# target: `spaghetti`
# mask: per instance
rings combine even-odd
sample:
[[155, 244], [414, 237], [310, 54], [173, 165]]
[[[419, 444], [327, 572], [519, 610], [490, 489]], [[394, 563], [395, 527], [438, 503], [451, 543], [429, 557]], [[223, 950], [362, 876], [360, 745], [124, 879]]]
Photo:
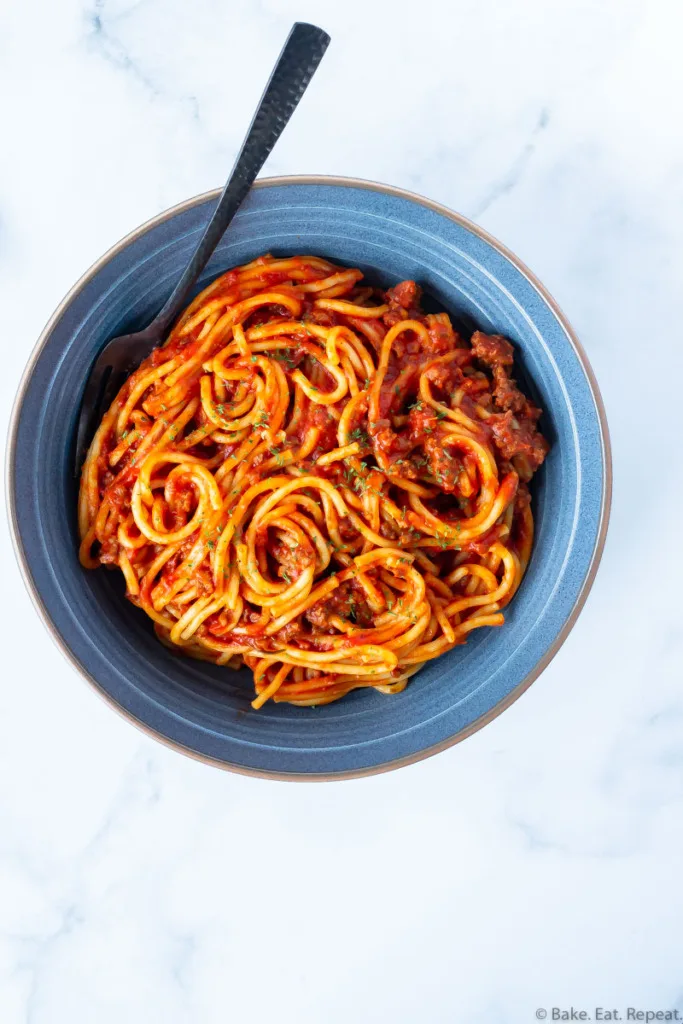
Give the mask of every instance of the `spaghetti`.
[[309, 255], [278, 259], [268, 255], [221, 275], [190, 304], [167, 338], [125, 382], [97, 430], [82, 470], [79, 502], [80, 558], [84, 567], [117, 566], [125, 577], [128, 598], [153, 620], [159, 639], [176, 650], [234, 668], [246, 665], [253, 671], [256, 709], [269, 699], [311, 706], [330, 702], [361, 686], [396, 694], [424, 663], [462, 643], [474, 628], [503, 624], [503, 610], [518, 588], [531, 553], [534, 528], [527, 484], [549, 448], [536, 426], [540, 413], [510, 378], [514, 349], [504, 337], [475, 332], [468, 343], [457, 334], [446, 314], [422, 311], [419, 286], [408, 280], [383, 293], [362, 283], [363, 273]]

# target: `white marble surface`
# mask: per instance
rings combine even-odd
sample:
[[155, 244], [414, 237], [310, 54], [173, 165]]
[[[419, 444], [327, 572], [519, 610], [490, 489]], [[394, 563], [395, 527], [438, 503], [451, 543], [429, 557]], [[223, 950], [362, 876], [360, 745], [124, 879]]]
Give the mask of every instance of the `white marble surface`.
[[162, 748], [113, 714], [65, 663], [39, 623], [19, 580], [3, 525], [0, 601], [4, 651], [0, 704], [0, 1021], [4, 1024], [170, 1024], [392, 1022], [532, 1022], [537, 1008], [618, 1009], [683, 1010], [681, 846], [683, 842], [683, 643], [679, 594], [680, 437], [683, 193], [681, 6], [676, 0], [511, 0], [507, 2], [370, 0], [8, 0], [0, 6], [0, 290], [3, 362], [0, 388], [3, 434], [18, 377], [43, 323], [74, 280], [119, 237], [164, 207], [222, 183], [265, 77], [295, 17], [326, 26], [334, 41], [313, 86], [265, 170], [269, 173], [324, 172], [372, 178], [416, 190], [472, 216], [517, 252], [547, 284], [580, 332], [601, 384], [612, 430], [615, 466], [613, 522], [601, 570], [583, 615], [560, 654], [525, 696], [493, 724], [460, 746], [411, 768], [366, 780], [321, 786], [269, 783], [221, 773]]

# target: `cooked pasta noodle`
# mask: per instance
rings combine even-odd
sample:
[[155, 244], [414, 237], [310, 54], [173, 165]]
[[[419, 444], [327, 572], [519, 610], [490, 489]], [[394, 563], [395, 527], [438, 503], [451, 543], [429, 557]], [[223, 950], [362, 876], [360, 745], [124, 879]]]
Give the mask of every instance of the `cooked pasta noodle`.
[[475, 627], [499, 626], [528, 564], [534, 533], [527, 483], [549, 449], [536, 427], [540, 412], [518, 389], [509, 374], [514, 352], [506, 338], [475, 332], [469, 341], [459, 337], [446, 313], [423, 313], [419, 287], [409, 280], [383, 293], [362, 283], [362, 273], [309, 255], [280, 259], [268, 255], [221, 275], [190, 304], [165, 341], [126, 381], [98, 428], [83, 467], [79, 499], [80, 557], [84, 567], [119, 567], [130, 599], [152, 619], [159, 638], [174, 649], [235, 669], [245, 664], [253, 671], [256, 709], [268, 700], [314, 705], [330, 702], [361, 686], [396, 694], [424, 663], [461, 644]]

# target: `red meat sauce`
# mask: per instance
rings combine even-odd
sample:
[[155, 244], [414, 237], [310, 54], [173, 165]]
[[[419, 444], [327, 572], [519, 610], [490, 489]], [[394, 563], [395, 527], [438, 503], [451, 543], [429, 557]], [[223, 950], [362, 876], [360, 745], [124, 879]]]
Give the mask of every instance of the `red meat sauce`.
[[[544, 459], [549, 446], [536, 427], [541, 412], [518, 388], [511, 374], [515, 353], [508, 339], [476, 331], [468, 344], [454, 331], [446, 314], [424, 314], [420, 305], [421, 290], [415, 282], [406, 280], [376, 297], [390, 307], [381, 318], [381, 326], [363, 337], [361, 322], [329, 310], [315, 309], [313, 297], [303, 297], [301, 320], [329, 327], [350, 322], [379, 356], [378, 337], [403, 320], [416, 320], [427, 327], [427, 342], [413, 331], [402, 332], [395, 341], [379, 398], [380, 419], [368, 424], [366, 412], [359, 419], [352, 434], [369, 471], [374, 459], [394, 474], [437, 486], [443, 497], [426, 503], [447, 522], [473, 514], [473, 505], [459, 493], [458, 481], [468, 459], [454, 446], [443, 445], [439, 437], [440, 415], [418, 399], [419, 374], [425, 369], [434, 398], [448, 407], [454, 390], [462, 393], [459, 409], [477, 424], [482, 440], [496, 448], [501, 479], [514, 468], [522, 480], [528, 480]], [[334, 632], [328, 618], [335, 614], [362, 627], [372, 621], [372, 613], [362, 592], [348, 583], [308, 610], [304, 617], [268, 640], [258, 625], [258, 611], [246, 608], [240, 625], [248, 628], [248, 635], [226, 633], [227, 617], [223, 612], [208, 619], [199, 631], [262, 650], [296, 637], [297, 645], [306, 647], [306, 629]], [[298, 447], [314, 427], [320, 432], [315, 448], [301, 466], [304, 471], [323, 476], [338, 484], [354, 485], [341, 463], [317, 468], [316, 461], [324, 453], [338, 446], [338, 421], [347, 399], [333, 407], [306, 402], [303, 416], [283, 447]], [[128, 506], [136, 472], [133, 455], [126, 455], [113, 473], [106, 462], [117, 440], [112, 436], [103, 447], [101, 482], [116, 510]], [[294, 580], [314, 556], [311, 549], [294, 552], [269, 539], [268, 548], [274, 574]], [[170, 497], [167, 528], [176, 528], [188, 520], [196, 503], [194, 488], [179, 481]], [[289, 309], [273, 305], [257, 309], [245, 322], [245, 328], [279, 319], [291, 322]], [[293, 338], [291, 347], [277, 353], [286, 374], [312, 360]], [[151, 354], [148, 364], [154, 367], [197, 339], [194, 331], [189, 336]], [[499, 525], [463, 547], [475, 555], [483, 555], [502, 532]], [[171, 587], [177, 569], [195, 541], [191, 538], [165, 567], [164, 580]], [[528, 488], [521, 482], [515, 500], [519, 509], [529, 500]], [[343, 540], [355, 537], [354, 526], [342, 520], [338, 525]], [[203, 456], [218, 449], [209, 439], [192, 451]], [[260, 477], [259, 467], [273, 455], [266, 452], [252, 469], [252, 483]], [[287, 275], [274, 271], [266, 285], [283, 285]], [[404, 491], [391, 493], [398, 507], [408, 509]], [[202, 410], [187, 431], [203, 424]], [[226, 279], [221, 287], [227, 294], [236, 282]], [[484, 419], [478, 415], [477, 405], [487, 413]], [[235, 449], [223, 446], [226, 458]], [[449, 555], [431, 553], [438, 561]], [[102, 562], [110, 554], [103, 549]], [[208, 576], [205, 589], [212, 589]]]
[[[271, 636], [266, 636], [264, 627], [259, 624], [260, 614], [255, 608], [247, 607], [237, 630], [228, 626], [229, 613], [221, 612], [207, 619], [200, 630], [231, 644], [247, 646], [257, 651], [281, 649], [282, 643], [290, 643], [295, 640], [298, 647], [304, 650], [325, 650], [329, 645], [325, 636], [339, 635], [330, 618], [337, 616], [359, 628], [371, 628], [374, 616], [368, 604], [363, 590], [355, 581], [351, 580], [343, 583], [330, 595], [307, 610], [301, 618], [290, 623]], [[363, 636], [347, 637], [346, 645], [352, 647], [363, 643]]]
[[[505, 338], [474, 332], [469, 347], [453, 329], [446, 314], [423, 314], [420, 305], [421, 292], [415, 281], [404, 281], [379, 296], [390, 308], [382, 317], [384, 331], [405, 319], [416, 319], [427, 327], [429, 342], [425, 345], [413, 331], [402, 332], [393, 344], [391, 360], [379, 395], [380, 419], [367, 427], [369, 445], [364, 445], [362, 455], [376, 454], [384, 466], [415, 480], [424, 474], [426, 460], [431, 475], [443, 490], [454, 493], [462, 466], [456, 454], [434, 440], [436, 418], [432, 411], [414, 405], [420, 372], [426, 360], [458, 351], [457, 357], [445, 363], [433, 362], [426, 372], [435, 396], [447, 404], [453, 391], [460, 388], [464, 395], [459, 408], [477, 422], [475, 403], [490, 411], [489, 419], [479, 423], [483, 439], [493, 444], [505, 460], [522, 456], [527, 477], [541, 464], [549, 447], [535, 427], [541, 412], [524, 396], [508, 373], [513, 363], [513, 347]], [[320, 455], [336, 446], [336, 427], [343, 405], [335, 409], [310, 403], [288, 444], [301, 444], [311, 427], [319, 428], [320, 436], [308, 462], [311, 468]], [[304, 297], [301, 318], [330, 327], [350, 320], [334, 311], [315, 309], [313, 297]], [[256, 310], [246, 321], [245, 328], [278, 319], [291, 320], [288, 309], [274, 305]], [[307, 354], [294, 344], [278, 354], [287, 373], [301, 365]], [[411, 401], [407, 426], [397, 430], [392, 426], [391, 417], [403, 414]], [[266, 284], [281, 286], [286, 280], [286, 272], [272, 272]], [[151, 354], [151, 366], [171, 355], [171, 346]], [[227, 279], [222, 288], [229, 291], [235, 284]], [[191, 334], [182, 344], [189, 344], [193, 339]]]

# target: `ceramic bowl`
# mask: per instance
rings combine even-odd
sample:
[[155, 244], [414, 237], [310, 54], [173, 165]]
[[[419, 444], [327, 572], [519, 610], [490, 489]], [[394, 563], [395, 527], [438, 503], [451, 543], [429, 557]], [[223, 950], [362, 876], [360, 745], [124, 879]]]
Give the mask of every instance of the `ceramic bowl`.
[[207, 762], [247, 773], [290, 778], [331, 778], [367, 774], [412, 762], [464, 738], [510, 705], [547, 665], [574, 624], [594, 577], [604, 541], [609, 508], [610, 468], [607, 428], [598, 389], [587, 359], [565, 318], [541, 284], [506, 248], [466, 219], [437, 204], [398, 189], [350, 179], [297, 177], [262, 180], [252, 191], [216, 251], [198, 288], [226, 269], [262, 254], [311, 253], [362, 268], [373, 282], [386, 285], [411, 277], [446, 311], [467, 313], [484, 330], [501, 333], [514, 340], [525, 383], [545, 412], [541, 426], [553, 449], [532, 484], [537, 537], [528, 571], [500, 629], [478, 629], [463, 646], [426, 665], [399, 696], [358, 690], [337, 703], [313, 709], [271, 703], [253, 712], [251, 676], [176, 656], [159, 643], [146, 616], [124, 599], [121, 574], [82, 570], [77, 558], [76, 485], [72, 471], [74, 428], [82, 389], [94, 356], [109, 337], [143, 327], [160, 307], [183, 268], [216, 202], [217, 191], [191, 199], [141, 225], [106, 253], [71, 290], [46, 326], [25, 372], [15, 406], [8, 452], [8, 490], [11, 521], [20, 567], [41, 616], [65, 655], [110, 704], [152, 735]]

